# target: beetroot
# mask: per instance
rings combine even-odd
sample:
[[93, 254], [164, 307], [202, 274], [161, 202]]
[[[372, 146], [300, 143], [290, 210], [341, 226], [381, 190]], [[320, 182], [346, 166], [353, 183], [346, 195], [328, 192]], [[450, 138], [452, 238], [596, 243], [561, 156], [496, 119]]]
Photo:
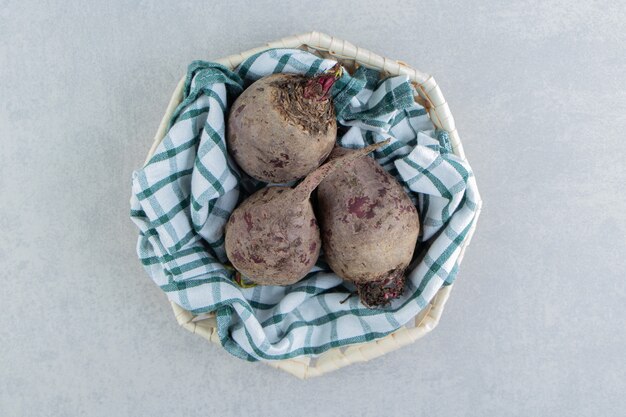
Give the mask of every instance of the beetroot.
[[[318, 204], [317, 213], [320, 224], [325, 257], [332, 270], [343, 279], [354, 282], [363, 303], [370, 307], [380, 306], [401, 295], [404, 285], [406, 269], [412, 258], [420, 228], [417, 210], [400, 184], [372, 158], [362, 158], [345, 164], [322, 181], [317, 190]], [[338, 157], [346, 152], [343, 148], [335, 148], [330, 157]]]
[[286, 285], [294, 283], [303, 278], [313, 267], [319, 255], [321, 243], [319, 230], [309, 195], [328, 174], [343, 164], [363, 156], [383, 144], [378, 144], [356, 151], [347, 151], [340, 157], [333, 159], [313, 172], [295, 188], [280, 186], [267, 187], [254, 193], [233, 211], [226, 226], [225, 245], [228, 258], [235, 268], [255, 283], [263, 285]]
[[314, 77], [292, 74], [274, 74], [256, 81], [237, 98], [232, 106], [228, 119], [227, 134], [227, 143], [230, 153], [241, 168], [249, 175], [259, 180], [274, 183], [284, 183], [304, 177], [324, 162], [335, 144], [337, 127], [333, 105], [330, 96], [330, 89], [341, 72], [340, 67], [336, 65], [331, 72]]

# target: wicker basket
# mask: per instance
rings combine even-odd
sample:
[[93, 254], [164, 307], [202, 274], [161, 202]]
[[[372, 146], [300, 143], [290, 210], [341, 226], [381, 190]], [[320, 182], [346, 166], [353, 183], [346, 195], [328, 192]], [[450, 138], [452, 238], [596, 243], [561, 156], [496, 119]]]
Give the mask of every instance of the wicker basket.
[[[433, 77], [411, 68], [403, 62], [386, 58], [344, 41], [319, 32], [311, 32], [286, 38], [234, 55], [214, 61], [233, 69], [251, 55], [272, 48], [307, 48], [339, 61], [348, 68], [357, 64], [379, 70], [389, 75], [408, 75], [419, 95], [415, 99], [427, 109], [430, 117], [435, 126], [448, 132], [454, 153], [461, 158], [466, 158], [449, 107]], [[318, 376], [356, 362], [363, 362], [380, 356], [414, 342], [436, 327], [452, 289], [452, 285], [441, 288], [428, 306], [418, 314], [412, 322], [383, 338], [373, 341], [330, 350], [314, 358], [303, 356], [288, 360], [266, 361], [267, 364], [290, 373], [302, 379]], [[219, 345], [216, 320], [214, 314], [206, 314], [195, 316], [174, 303], [171, 304], [176, 319], [182, 327]], [[163, 117], [145, 162], [147, 163], [164, 137], [170, 119], [177, 106], [182, 100], [185, 77], [183, 75], [174, 92]], [[476, 223], [475, 221], [461, 250], [458, 262], [460, 263], [473, 234]], [[478, 207], [476, 219], [480, 213], [482, 203], [478, 196]]]

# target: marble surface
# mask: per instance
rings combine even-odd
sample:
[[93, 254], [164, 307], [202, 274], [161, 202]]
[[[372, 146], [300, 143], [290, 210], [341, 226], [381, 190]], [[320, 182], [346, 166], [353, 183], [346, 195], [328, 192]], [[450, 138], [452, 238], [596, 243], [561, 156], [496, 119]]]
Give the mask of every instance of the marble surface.
[[[381, 1], [305, 2], [258, 1], [160, 2], [0, 1], [0, 341], [0, 415], [5, 416], [257, 416], [323, 415], [328, 416], [623, 416], [626, 409], [625, 326], [626, 178], [626, 5], [622, 1], [434, 2]], [[485, 202], [484, 211], [439, 328], [417, 343], [369, 363], [352, 366], [325, 377], [302, 382], [267, 366], [243, 362], [177, 326], [164, 296], [143, 271], [135, 255], [136, 230], [129, 217], [130, 173], [142, 163], [174, 86], [191, 60], [217, 58], [309, 29], [323, 31], [434, 74], [449, 102]]]

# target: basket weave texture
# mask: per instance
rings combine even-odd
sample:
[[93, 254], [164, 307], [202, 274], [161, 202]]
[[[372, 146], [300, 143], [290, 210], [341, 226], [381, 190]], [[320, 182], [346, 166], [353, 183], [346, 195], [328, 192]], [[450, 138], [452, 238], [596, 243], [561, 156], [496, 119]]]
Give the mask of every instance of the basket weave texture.
[[[344, 66], [352, 67], [356, 64], [382, 71], [389, 75], [407, 75], [415, 87], [419, 96], [415, 99], [427, 109], [432, 122], [438, 128], [448, 132], [453, 152], [461, 158], [465, 158], [463, 150], [450, 109], [433, 77], [416, 70], [399, 61], [389, 59], [355, 46], [350, 43], [319, 32], [312, 32], [282, 39], [257, 48], [213, 61], [233, 69], [249, 57], [259, 52], [274, 48], [293, 48], [304, 47], [341, 62]], [[302, 379], [318, 376], [356, 362], [367, 361], [416, 341], [437, 326], [452, 288], [452, 285], [442, 287], [427, 307], [418, 314], [411, 323], [402, 327], [393, 333], [377, 340], [341, 348], [334, 348], [314, 358], [305, 356], [286, 360], [266, 361], [269, 365], [290, 373]], [[219, 345], [216, 320], [213, 314], [206, 314], [195, 316], [174, 303], [171, 303], [176, 319], [181, 326]], [[178, 84], [172, 96], [146, 159], [146, 164], [164, 137], [170, 120], [177, 106], [182, 101], [185, 76]], [[460, 264], [475, 229], [475, 221], [461, 249], [458, 260]], [[480, 213], [482, 203], [479, 197], [476, 219]]]

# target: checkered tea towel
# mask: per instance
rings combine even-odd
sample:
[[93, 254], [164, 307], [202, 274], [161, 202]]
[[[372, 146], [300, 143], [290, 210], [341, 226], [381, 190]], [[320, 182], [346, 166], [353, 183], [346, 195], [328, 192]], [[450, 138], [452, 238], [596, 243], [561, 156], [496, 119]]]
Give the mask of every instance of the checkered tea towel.
[[475, 219], [477, 204], [476, 184], [468, 163], [451, 152], [446, 132], [435, 130], [424, 109], [413, 100], [413, 88], [405, 75], [380, 80], [379, 72], [361, 67], [351, 75], [345, 72], [333, 86], [332, 93], [340, 128], [339, 144], [345, 147], [358, 148], [390, 138], [390, 143], [374, 152], [373, 156], [398, 179], [419, 209], [422, 226], [416, 259], [409, 272], [404, 295], [383, 309], [369, 309], [362, 305], [356, 295], [341, 303], [354, 288], [332, 273], [321, 257], [313, 270], [301, 282], [285, 287], [271, 286], [241, 287], [235, 280], [224, 250], [224, 225], [238, 202], [263, 185], [244, 175], [228, 155], [225, 139], [225, 116], [231, 103], [251, 82], [272, 73], [284, 72], [314, 75], [331, 68], [336, 62], [296, 49], [273, 49], [251, 56], [234, 71], [214, 63], [196, 61], [189, 66], [183, 100], [172, 117], [168, 132], [147, 164], [133, 173], [130, 217], [139, 228], [138, 255], [148, 273], [173, 302], [194, 313], [216, 311], [218, 335], [224, 348], [232, 354], [247, 360], [276, 360], [321, 353], [331, 348], [381, 338], [407, 323], [427, 305], [442, 286], [452, 283], [457, 273], [460, 247]]

